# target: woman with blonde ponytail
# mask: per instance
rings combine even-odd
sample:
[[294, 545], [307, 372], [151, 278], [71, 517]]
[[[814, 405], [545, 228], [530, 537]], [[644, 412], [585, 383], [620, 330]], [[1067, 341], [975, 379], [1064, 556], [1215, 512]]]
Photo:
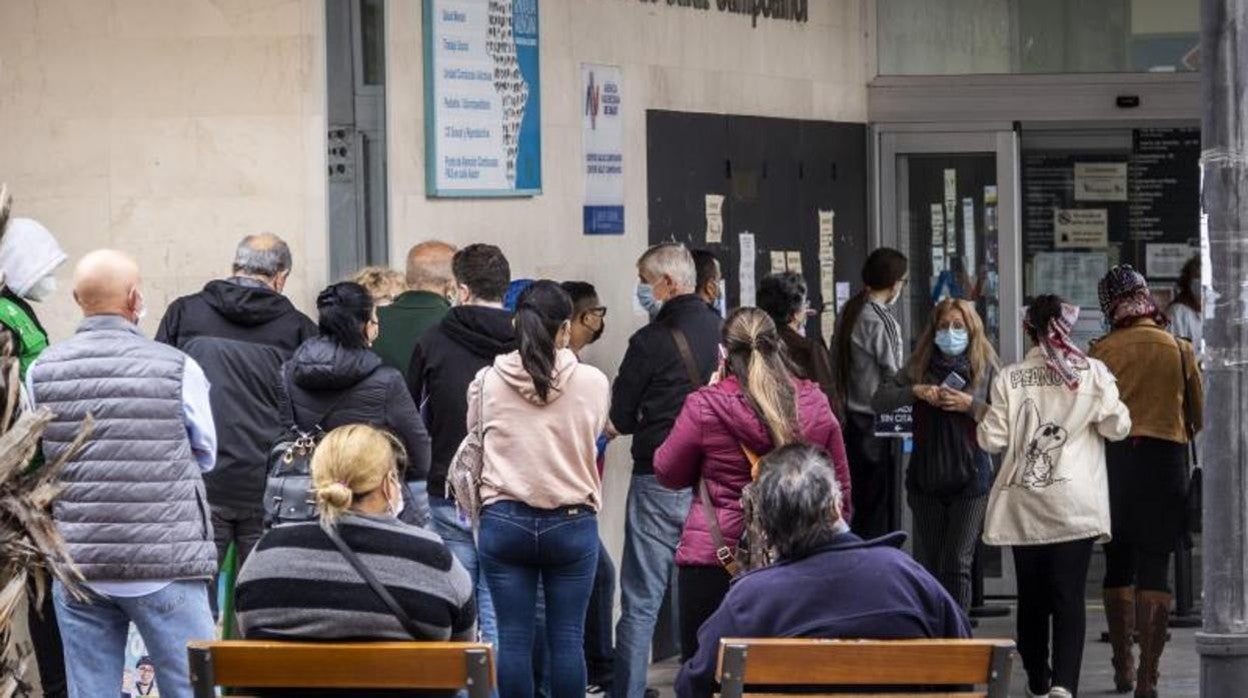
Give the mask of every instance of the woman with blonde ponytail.
[[[403, 500], [399, 475], [406, 457], [401, 442], [388, 431], [359, 423], [334, 429], [319, 443], [311, 463], [314, 495], [320, 520], [278, 526], [265, 533], [241, 569], [236, 594], [236, 608], [242, 632], [247, 639], [476, 640], [476, 616], [472, 585], [466, 571], [436, 534], [398, 520], [397, 513]], [[326, 530], [332, 528], [383, 584], [412, 621], [406, 628], [330, 540]], [[407, 627], [419, 627], [423, 636], [413, 637]], [[364, 695], [356, 691], [343, 694]]]
[[[776, 325], [767, 313], [754, 307], [734, 310], [725, 323], [721, 366], [711, 384], [689, 395], [666, 441], [655, 454], [654, 467], [658, 482], [671, 489], [698, 487], [686, 520], [676, 558], [683, 659], [691, 658], [698, 649], [697, 631], [716, 609], [727, 592], [731, 575], [718, 553], [720, 537], [726, 549], [735, 550], [744, 529], [740, 492], [753, 479], [751, 458], [799, 441], [828, 451], [844, 496], [846, 520], [851, 516], [850, 479], [840, 426], [823, 391], [813, 382], [796, 378], [788, 368]], [[705, 501], [699, 492], [703, 484], [708, 492]]]

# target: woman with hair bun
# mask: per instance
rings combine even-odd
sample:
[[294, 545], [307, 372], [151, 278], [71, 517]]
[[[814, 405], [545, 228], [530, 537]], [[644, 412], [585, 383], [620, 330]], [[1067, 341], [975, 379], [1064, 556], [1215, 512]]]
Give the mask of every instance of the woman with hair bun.
[[[467, 573], [436, 534], [397, 520], [396, 513], [402, 502], [399, 468], [404, 456], [402, 445], [391, 433], [366, 425], [350, 425], [333, 430], [319, 443], [310, 465], [320, 521], [281, 525], [266, 532], [240, 571], [235, 607], [246, 639], [385, 640], [475, 640], [475, 610], [472, 585]], [[324, 528], [332, 528], [389, 591], [424, 636], [414, 638], [329, 539]]]
[[383, 362], [370, 348], [379, 333], [375, 301], [365, 288], [355, 282], [342, 282], [328, 286], [317, 297], [319, 335], [304, 342], [282, 368], [279, 410], [284, 423], [309, 432], [318, 427], [325, 431], [348, 424], [368, 424], [389, 430], [400, 440], [407, 456], [402, 479], [404, 504], [400, 518], [409, 523], [424, 525], [428, 519], [428, 502], [425, 484], [430, 462], [430, 438], [401, 373]]
[[601, 505], [601, 486], [596, 464], [597, 438], [606, 426], [610, 397], [609, 381], [597, 368], [580, 363], [569, 347], [573, 302], [557, 282], [539, 279], [518, 295], [514, 321], [519, 350], [498, 356], [492, 365], [480, 371], [468, 388], [468, 431], [480, 429], [484, 437], [478, 551], [497, 615], [499, 693], [505, 698], [534, 696], [535, 619], [539, 581], [544, 594], [545, 631], [550, 661], [550, 695], [554, 698], [584, 698], [587, 676], [582, 647], [585, 621], [599, 549], [597, 513]]
[[667, 439], [655, 454], [654, 466], [658, 482], [671, 489], [697, 487], [676, 554], [682, 661], [694, 656], [698, 649], [697, 631], [716, 609], [728, 591], [731, 573], [719, 550], [735, 550], [745, 528], [740, 493], [753, 478], [751, 455], [760, 456], [790, 443], [808, 443], [829, 452], [844, 498], [844, 518], [852, 515], [850, 475], [840, 426], [829, 405], [828, 399], [816, 383], [795, 378], [787, 367], [776, 325], [765, 311], [755, 308], [741, 308], [730, 314], [723, 328], [723, 345], [727, 353], [715, 381], [688, 396]]

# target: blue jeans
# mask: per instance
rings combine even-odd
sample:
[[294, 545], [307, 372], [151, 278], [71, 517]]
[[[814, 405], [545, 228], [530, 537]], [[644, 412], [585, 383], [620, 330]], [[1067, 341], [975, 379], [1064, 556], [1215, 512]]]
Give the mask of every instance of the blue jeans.
[[82, 602], [69, 596], [60, 582], [54, 582], [53, 595], [57, 618], [64, 644], [70, 698], [94, 698], [118, 695], [120, 678], [124, 670], [125, 647], [130, 622], [135, 624], [156, 667], [160, 695], [169, 698], [191, 698], [187, 646], [190, 640], [215, 640], [215, 629], [209, 605], [207, 581], [203, 580], [177, 581], [155, 593], [133, 598], [106, 596], [89, 592], [90, 598]]
[[592, 588], [598, 553], [597, 513], [582, 505], [549, 510], [536, 509], [519, 502], [506, 501], [487, 506], [482, 513], [479, 534], [480, 563], [494, 598], [499, 601], [496, 607], [499, 637], [498, 670], [499, 691], [501, 698], [531, 698], [534, 694], [534, 670], [535, 620], [539, 579], [545, 594], [545, 625], [550, 665], [550, 695], [554, 698], [584, 698], [586, 685], [586, 670], [582, 648], [585, 616]]
[[453, 501], [438, 497], [429, 497], [429, 507], [431, 515], [432, 530], [439, 534], [448, 547], [468, 572], [476, 587], [478, 626], [483, 641], [496, 645], [497, 633], [494, 610], [489, 590], [484, 578], [479, 569], [477, 547], [470, 524], [461, 519]]
[[622, 614], [616, 628], [616, 641], [612, 698], [643, 698], [650, 656], [650, 649], [658, 614], [673, 575], [675, 552], [691, 502], [691, 489], [676, 491], [661, 487], [653, 475], [633, 475], [627, 501], [624, 548], [622, 553], [620, 582]]

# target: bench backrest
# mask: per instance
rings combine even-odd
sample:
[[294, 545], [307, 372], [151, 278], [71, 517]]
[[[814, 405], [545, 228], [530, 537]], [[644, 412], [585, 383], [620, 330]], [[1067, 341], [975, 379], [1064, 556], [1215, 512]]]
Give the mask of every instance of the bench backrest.
[[469, 698], [484, 698], [490, 694], [493, 683], [493, 659], [490, 645], [481, 643], [405, 642], [315, 643], [262, 641], [191, 642], [188, 648], [192, 686], [196, 698], [215, 697], [215, 686], [259, 688], [338, 688], [383, 689], [389, 688], [468, 689]]
[[1005, 698], [1008, 694], [1014, 642], [1007, 640], [901, 640], [721, 639], [718, 673], [723, 698], [741, 698], [747, 685], [769, 686], [890, 687], [986, 685], [986, 692], [952, 692], [947, 695]]

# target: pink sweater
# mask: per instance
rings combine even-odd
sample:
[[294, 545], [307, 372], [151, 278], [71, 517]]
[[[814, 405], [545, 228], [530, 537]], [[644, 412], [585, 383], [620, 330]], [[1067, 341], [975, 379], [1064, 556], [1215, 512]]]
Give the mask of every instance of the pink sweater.
[[564, 349], [557, 353], [553, 387], [545, 403], [541, 400], [528, 373], [524, 369], [517, 351], [497, 357], [493, 366], [482, 369], [468, 389], [467, 423], [469, 430], [475, 429], [479, 419], [484, 418], [484, 463], [481, 493], [483, 506], [505, 500], [519, 501], [541, 510], [573, 505], [588, 505], [597, 510], [601, 502], [601, 481], [596, 466], [596, 440], [606, 425], [611, 391], [607, 377], [595, 367], [580, 363], [572, 351]]

